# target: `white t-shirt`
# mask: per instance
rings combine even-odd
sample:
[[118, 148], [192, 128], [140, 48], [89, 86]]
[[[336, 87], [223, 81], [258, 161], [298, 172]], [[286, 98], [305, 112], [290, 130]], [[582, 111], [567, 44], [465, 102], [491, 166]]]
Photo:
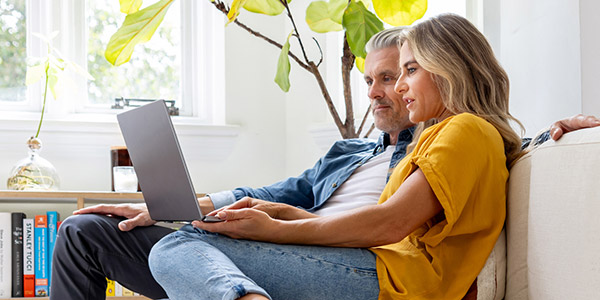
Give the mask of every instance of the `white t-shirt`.
[[360, 207], [377, 204], [381, 194], [385, 186], [390, 162], [395, 149], [395, 145], [391, 145], [386, 148], [385, 152], [369, 160], [364, 164], [356, 169], [350, 176], [332, 195], [323, 206], [314, 212], [316, 215], [325, 216]]

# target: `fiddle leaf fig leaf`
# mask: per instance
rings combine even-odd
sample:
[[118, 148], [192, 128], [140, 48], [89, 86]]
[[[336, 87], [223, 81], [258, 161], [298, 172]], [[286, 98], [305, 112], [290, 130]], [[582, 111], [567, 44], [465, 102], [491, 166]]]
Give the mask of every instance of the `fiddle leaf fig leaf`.
[[122, 13], [129, 14], [134, 13], [138, 11], [142, 4], [143, 0], [120, 0], [120, 10]]
[[319, 33], [323, 33], [343, 30], [342, 23], [343, 15], [347, 5], [347, 0], [330, 0], [329, 2], [319, 1], [312, 2], [307, 8], [306, 13], [306, 21], [311, 30]]
[[113, 65], [118, 66], [130, 60], [131, 56], [136, 45], [142, 43], [149, 41], [152, 36], [162, 21], [168, 9], [174, 0], [161, 0], [152, 5], [147, 7], [132, 14], [127, 15], [122, 25], [111, 38], [106, 48], [105, 55], [106, 59]]
[[285, 8], [280, 1], [276, 0], [247, 0], [243, 6], [244, 9], [251, 12], [263, 14], [273, 16], [281, 14]]
[[292, 34], [291, 32], [288, 36], [286, 41], [282, 48], [278, 61], [277, 70], [276, 75], [274, 80], [283, 92], [288, 92], [290, 87], [289, 75], [290, 71], [289, 51], [290, 45], [289, 40]]
[[231, 7], [227, 15], [228, 21], [226, 25], [230, 23], [235, 21], [235, 20], [239, 14], [241, 9], [245, 4], [248, 0], [233, 0]]
[[360, 57], [356, 57], [355, 59], [355, 63], [356, 67], [360, 72], [364, 74], [364, 70], [365, 58]]
[[383, 24], [378, 18], [378, 17], [367, 9], [362, 2], [356, 2], [353, 0], [344, 13], [342, 24], [346, 30], [346, 37], [352, 53], [357, 57], [366, 57], [365, 45], [372, 36], [378, 32], [384, 29]]
[[385, 22], [394, 26], [405, 26], [410, 25], [415, 21], [423, 17], [427, 9], [427, 0], [373, 0], [373, 7], [377, 15]]

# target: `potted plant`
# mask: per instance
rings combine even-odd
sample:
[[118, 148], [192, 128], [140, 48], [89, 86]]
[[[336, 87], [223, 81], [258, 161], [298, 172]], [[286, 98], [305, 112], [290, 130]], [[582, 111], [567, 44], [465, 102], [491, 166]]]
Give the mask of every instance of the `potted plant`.
[[[344, 120], [340, 117], [319, 68], [323, 60], [323, 54], [317, 60], [309, 58], [305, 50], [305, 43], [296, 26], [296, 22], [290, 9], [291, 0], [233, 0], [229, 7], [223, 0], [208, 0], [220, 11], [227, 15], [229, 23], [234, 23], [253, 35], [281, 49], [275, 77], [275, 81], [283, 91], [287, 92], [289, 88], [290, 57], [300, 67], [313, 75], [318, 84], [333, 120], [343, 138], [355, 138], [361, 136], [370, 108], [365, 112], [360, 125], [356, 128], [355, 123], [350, 80], [350, 73], [355, 65], [362, 71], [366, 54], [364, 47], [372, 35], [384, 29], [384, 22], [393, 26], [409, 25], [423, 16], [427, 8], [427, 0], [342, 0], [314, 1], [309, 4], [306, 10], [306, 22], [313, 31], [319, 33], [344, 31], [343, 55], [341, 58], [344, 102], [346, 114]], [[140, 10], [143, 0], [120, 0], [121, 11], [127, 15], [122, 25], [111, 38], [106, 49], [105, 56], [110, 63], [117, 66], [129, 61], [135, 46], [150, 39], [162, 21], [170, 6], [176, 0], [161, 0]], [[238, 17], [243, 10], [273, 16], [285, 13], [293, 29], [285, 41], [281, 43], [258, 32], [240, 21]], [[298, 43], [302, 54], [298, 55], [290, 51], [290, 40], [292, 36]], [[374, 13], [368, 8], [372, 2]]]
[[93, 79], [90, 74], [76, 64], [61, 58], [60, 52], [55, 48], [51, 46], [51, 40], [58, 36], [58, 30], [47, 37], [37, 33], [31, 33], [35, 36], [43, 40], [47, 46], [47, 52], [46, 56], [37, 58], [28, 58], [28, 66], [26, 76], [26, 85], [32, 85], [44, 78], [42, 107], [41, 114], [36, 133], [28, 139], [27, 144], [29, 151], [27, 157], [17, 162], [11, 171], [7, 183], [7, 188], [14, 190], [57, 190], [60, 186], [60, 180], [55, 168], [50, 162], [40, 156], [39, 153], [42, 147], [42, 143], [39, 137], [45, 113], [48, 89], [56, 100], [66, 85], [65, 78], [65, 69], [71, 69], [92, 81]]

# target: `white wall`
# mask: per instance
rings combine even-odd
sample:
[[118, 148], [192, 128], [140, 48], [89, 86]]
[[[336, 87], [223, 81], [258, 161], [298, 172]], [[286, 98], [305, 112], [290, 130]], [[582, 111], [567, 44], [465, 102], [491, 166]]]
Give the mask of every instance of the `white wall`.
[[511, 113], [522, 121], [527, 130], [527, 135], [531, 136], [554, 121], [579, 113], [600, 115], [600, 107], [597, 100], [599, 95], [597, 87], [600, 58], [597, 54], [600, 47], [595, 34], [599, 21], [594, 12], [600, 9], [600, 2], [589, 0], [574, 1], [570, 0], [555, 0], [551, 1], [535, 0], [522, 1], [518, 0], [496, 0], [500, 5], [500, 52], [501, 62], [509, 74], [511, 82]]

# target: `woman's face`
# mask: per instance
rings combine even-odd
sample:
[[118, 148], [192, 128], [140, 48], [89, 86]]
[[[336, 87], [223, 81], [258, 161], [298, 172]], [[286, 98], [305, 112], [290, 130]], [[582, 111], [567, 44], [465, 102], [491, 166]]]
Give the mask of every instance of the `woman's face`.
[[440, 121], [450, 115], [443, 104], [441, 98], [439, 90], [433, 79], [433, 74], [427, 71], [416, 62], [411, 49], [406, 41], [400, 49], [400, 62], [401, 74], [396, 83], [395, 87], [395, 91], [401, 95], [409, 112], [409, 120], [414, 123], [421, 122], [434, 118]]

